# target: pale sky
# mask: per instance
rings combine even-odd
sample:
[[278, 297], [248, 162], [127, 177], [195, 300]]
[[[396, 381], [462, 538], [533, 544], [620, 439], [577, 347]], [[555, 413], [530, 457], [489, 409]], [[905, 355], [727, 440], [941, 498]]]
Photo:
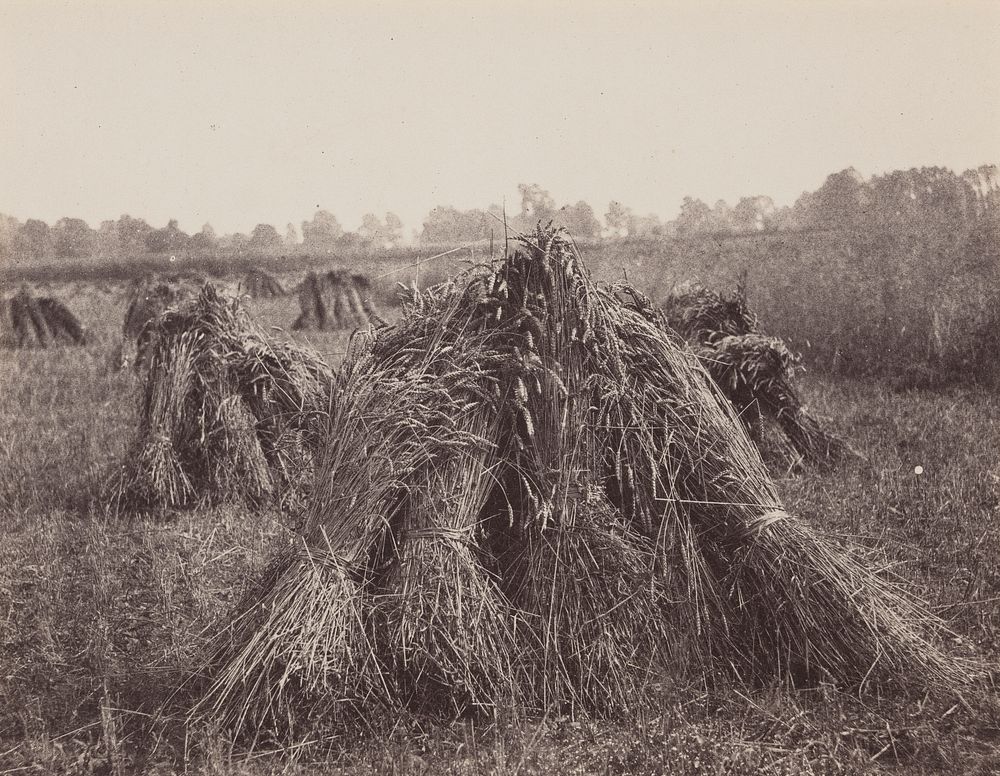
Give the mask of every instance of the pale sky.
[[765, 0], [758, 2], [466, 2], [193, 2], [0, 0], [0, 212], [25, 218], [83, 217], [93, 226], [127, 212], [162, 227], [173, 216], [191, 233], [208, 220], [218, 232], [250, 231], [256, 223], [297, 224], [324, 207], [354, 230], [365, 212], [398, 212], [410, 234], [433, 206], [484, 207], [496, 201], [518, 211], [517, 183], [539, 183], [562, 205], [586, 199], [601, 217], [614, 198], [638, 211], [673, 219], [684, 194], [708, 201], [769, 193], [780, 206], [819, 186], [827, 174], [852, 165], [866, 174], [939, 164], [956, 170], [1000, 161], [1000, 2]]

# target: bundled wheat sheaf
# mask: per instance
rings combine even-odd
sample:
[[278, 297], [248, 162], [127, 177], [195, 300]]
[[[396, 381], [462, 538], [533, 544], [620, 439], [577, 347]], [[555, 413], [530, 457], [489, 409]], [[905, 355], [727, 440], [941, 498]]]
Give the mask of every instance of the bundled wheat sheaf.
[[0, 298], [0, 344], [17, 348], [39, 347], [44, 348], [54, 344], [83, 345], [86, 341], [86, 336], [80, 323], [73, 313], [60, 300], [49, 297], [36, 297], [26, 288], [22, 288], [10, 299]]
[[119, 509], [173, 508], [208, 502], [233, 500], [251, 503], [295, 497], [310, 482], [317, 423], [325, 411], [332, 371], [315, 354], [291, 345], [274, 343], [252, 322], [237, 300], [226, 301], [207, 283], [196, 298], [176, 309], [169, 309], [143, 327], [138, 356], [143, 382], [137, 436], [121, 469], [111, 484], [111, 504]]
[[854, 453], [844, 441], [824, 429], [818, 420], [807, 411], [794, 384], [794, 375], [799, 360], [780, 339], [759, 334], [757, 317], [747, 304], [745, 290], [741, 283], [734, 294], [728, 296], [703, 288], [696, 288], [673, 295], [664, 302], [662, 316], [644, 305], [646, 316], [681, 335], [693, 348], [734, 409], [755, 442], [760, 443], [764, 437], [765, 421], [773, 423], [781, 430], [797, 454], [809, 462], [832, 461]]
[[564, 235], [541, 229], [508, 258], [413, 296], [397, 325], [356, 337], [331, 393], [326, 439], [299, 548], [276, 560], [216, 640], [205, 670], [210, 682], [191, 715], [239, 731], [278, 733], [315, 715], [369, 714], [406, 707], [447, 714], [472, 709], [494, 714], [559, 708], [581, 714], [619, 714], [651, 700], [664, 682], [710, 676], [752, 682], [785, 679], [859, 686], [920, 682], [945, 688], [964, 681], [966, 666], [938, 649], [942, 625], [907, 593], [785, 511], [756, 449], [695, 356], [613, 289], [594, 284]]
[[370, 323], [383, 323], [371, 298], [370, 280], [364, 275], [337, 268], [321, 274], [310, 272], [299, 286], [298, 294], [301, 313], [291, 327], [296, 330], [306, 329], [329, 330], [351, 329], [366, 326]]
[[243, 293], [255, 299], [260, 298], [271, 298], [284, 296], [286, 292], [279, 282], [272, 276], [261, 270], [255, 270], [247, 274], [241, 284]]
[[152, 276], [146, 276], [135, 281], [128, 290], [128, 302], [122, 328], [123, 337], [127, 340], [135, 341], [139, 339], [145, 326], [167, 310], [185, 302], [196, 296], [201, 283], [184, 282], [179, 278], [158, 280]]

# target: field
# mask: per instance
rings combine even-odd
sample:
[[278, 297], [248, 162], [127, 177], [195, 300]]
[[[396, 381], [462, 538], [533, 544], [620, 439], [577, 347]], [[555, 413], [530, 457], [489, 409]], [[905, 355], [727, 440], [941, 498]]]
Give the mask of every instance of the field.
[[[302, 773], [322, 765], [325, 772], [390, 773], [992, 773], [1000, 769], [1000, 726], [992, 682], [963, 696], [855, 697], [828, 688], [664, 686], [662, 709], [624, 722], [601, 722], [553, 716], [510, 727], [469, 720], [434, 727], [415, 717], [387, 726], [359, 720], [356, 730], [321, 730], [288, 750], [248, 754], [201, 730], [185, 731], [182, 721], [201, 647], [251, 578], [292, 536], [290, 515], [223, 507], [173, 515], [169, 520], [111, 518], [101, 510], [101, 485], [124, 457], [134, 425], [138, 385], [134, 373], [110, 368], [126, 300], [114, 283], [42, 277], [80, 316], [92, 336], [86, 348], [0, 352], [0, 523], [6, 536], [0, 554], [0, 773]], [[878, 382], [807, 374], [803, 388], [811, 407], [864, 456], [827, 471], [774, 472], [788, 508], [828, 532], [860, 545], [881, 566], [920, 592], [953, 629], [952, 649], [996, 660], [1000, 622], [1000, 424], [997, 392], [981, 387], [895, 391]], [[252, 312], [265, 326], [288, 327], [294, 316], [294, 297], [250, 303]], [[343, 334], [316, 334], [302, 337], [335, 364], [347, 343]], [[411, 279], [412, 270], [384, 280]], [[610, 260], [601, 273], [615, 274]], [[632, 255], [633, 274], [642, 268]]]
[[[891, 228], [870, 227], [691, 235], [687, 237], [584, 241], [579, 246], [596, 277], [613, 282], [628, 279], [647, 289], [657, 302], [672, 289], [691, 281], [729, 292], [741, 278], [766, 330], [784, 339], [812, 367], [834, 374], [892, 379], [899, 385], [938, 385], [972, 378], [984, 383], [1000, 383], [994, 366], [1000, 359], [994, 332], [1000, 320], [1000, 233], [991, 221], [972, 231], [934, 223], [913, 223]], [[360, 246], [348, 246], [333, 256], [299, 252], [243, 253], [205, 252], [178, 257], [176, 264], [165, 254], [142, 255], [129, 260], [89, 258], [54, 263], [19, 263], [0, 268], [0, 282], [69, 283], [122, 280], [149, 272], [193, 271], [214, 278], [237, 278], [258, 266], [273, 274], [298, 275], [337, 262], [369, 271], [375, 277], [382, 302], [391, 302], [396, 282], [441, 280], [465, 264], [502, 252], [503, 238], [499, 233], [494, 240], [461, 246], [402, 246], [379, 252]]]

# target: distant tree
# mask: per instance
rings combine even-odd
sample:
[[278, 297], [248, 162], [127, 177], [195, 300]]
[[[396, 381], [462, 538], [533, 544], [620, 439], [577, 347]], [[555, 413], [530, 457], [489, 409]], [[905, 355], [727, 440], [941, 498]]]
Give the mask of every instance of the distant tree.
[[649, 214], [645, 216], [634, 216], [631, 223], [630, 232], [632, 236], [643, 238], [655, 238], [667, 236], [668, 232], [667, 227], [656, 214]]
[[638, 216], [629, 208], [616, 201], [612, 201], [605, 216], [606, 226], [604, 236], [611, 238], [636, 237], [644, 238], [661, 237], [666, 234], [666, 227], [654, 213], [644, 216]]
[[20, 223], [15, 217], [0, 214], [0, 257], [5, 258], [12, 258], [14, 254], [15, 243], [17, 231], [20, 227]]
[[852, 167], [828, 176], [823, 185], [815, 192], [810, 209], [810, 225], [825, 228], [857, 228], [863, 225], [867, 219], [871, 200], [871, 188], [857, 170]]
[[96, 239], [95, 254], [102, 257], [114, 257], [118, 256], [122, 253], [118, 235], [117, 222], [113, 220], [103, 220], [96, 231]]
[[739, 232], [760, 231], [773, 226], [773, 221], [776, 210], [773, 200], [767, 196], [758, 195], [751, 197], [743, 197], [732, 210], [731, 219], [735, 230]]
[[165, 229], [155, 229], [146, 235], [145, 240], [145, 247], [148, 252], [155, 253], [165, 253], [168, 249], [168, 241]]
[[684, 196], [678, 217], [675, 222], [678, 234], [682, 236], [688, 236], [705, 231], [711, 222], [711, 210], [702, 200]]
[[382, 245], [385, 241], [385, 227], [378, 217], [371, 213], [366, 213], [362, 218], [361, 226], [358, 228], [357, 233], [360, 239], [365, 242], [374, 245]]
[[724, 199], [718, 199], [712, 209], [706, 227], [708, 231], [722, 233], [734, 231], [736, 228], [733, 221], [733, 209]]
[[237, 232], [231, 234], [227, 234], [217, 240], [218, 248], [225, 250], [239, 252], [243, 252], [249, 250], [251, 239], [248, 235]]
[[630, 236], [633, 231], [634, 215], [631, 209], [625, 206], [617, 200], [613, 200], [609, 204], [605, 217], [606, 228], [605, 233], [608, 238], [622, 238]]
[[515, 220], [518, 228], [524, 231], [533, 230], [538, 221], [544, 224], [555, 219], [556, 215], [556, 207], [554, 199], [548, 191], [543, 189], [538, 184], [519, 184], [518, 188], [521, 198], [521, 210]]
[[171, 252], [178, 252], [188, 248], [190, 241], [190, 236], [185, 232], [179, 228], [177, 219], [171, 219], [166, 228], [168, 244], [168, 250]]
[[561, 207], [554, 217], [554, 221], [556, 225], [564, 227], [574, 238], [583, 239], [592, 239], [600, 236], [601, 230], [601, 225], [590, 205], [583, 201], [579, 201], [575, 204]]
[[153, 253], [176, 253], [188, 247], [189, 237], [186, 233], [180, 230], [176, 219], [171, 219], [166, 227], [153, 231], [146, 235], [145, 241], [147, 250]]
[[991, 213], [995, 218], [1000, 212], [1000, 169], [995, 165], [983, 165], [977, 168], [968, 170], [962, 174], [962, 178], [968, 187], [971, 209], [978, 218]]
[[311, 221], [302, 221], [302, 228], [303, 246], [310, 250], [328, 252], [336, 249], [338, 243], [344, 236], [344, 230], [334, 215], [325, 210], [318, 210]]
[[84, 220], [76, 218], [61, 218], [52, 228], [52, 233], [55, 255], [61, 258], [82, 258], [94, 255], [97, 248], [97, 235]]
[[250, 237], [250, 249], [257, 251], [268, 251], [276, 249], [282, 246], [282, 239], [275, 227], [269, 224], [257, 224], [253, 230]]
[[386, 240], [389, 245], [395, 245], [402, 241], [403, 235], [403, 224], [399, 216], [392, 212], [388, 212], [385, 217], [385, 236]]
[[143, 253], [147, 250], [146, 239], [150, 233], [154, 231], [152, 227], [142, 219], [133, 218], [126, 214], [119, 218], [116, 227], [119, 254], [129, 256]]
[[26, 259], [39, 259], [50, 258], [54, 255], [52, 235], [49, 226], [43, 221], [36, 219], [29, 219], [20, 226], [15, 236], [15, 244], [14, 251], [16, 255]]
[[297, 246], [301, 240], [298, 231], [293, 223], [288, 223], [286, 226], [286, 231], [284, 241], [285, 247], [290, 248]]
[[966, 181], [949, 169], [942, 167], [931, 167], [918, 170], [919, 182], [922, 190], [917, 196], [924, 214], [933, 213], [935, 221], [944, 225], [949, 225], [955, 228], [961, 228], [974, 221], [976, 217], [973, 193]]
[[422, 244], [461, 243], [472, 242], [488, 238], [491, 232], [493, 220], [486, 212], [476, 209], [461, 211], [451, 206], [438, 206], [431, 210], [424, 221], [419, 240]]
[[774, 229], [779, 231], [792, 230], [799, 228], [794, 208], [789, 206], [784, 206], [776, 208], [772, 220]]
[[338, 248], [347, 252], [358, 251], [372, 248], [371, 244], [363, 239], [358, 232], [345, 232], [339, 240], [337, 244]]
[[459, 242], [466, 240], [467, 236], [463, 232], [462, 225], [463, 216], [462, 212], [451, 206], [437, 206], [430, 211], [424, 220], [422, 231], [419, 238], [420, 242], [426, 244]]
[[357, 231], [358, 238], [370, 247], [385, 248], [396, 244], [402, 239], [403, 231], [402, 222], [396, 214], [391, 212], [386, 214], [384, 223], [375, 214], [367, 213], [363, 216], [361, 225]]
[[906, 221], [915, 226], [927, 227], [934, 224], [947, 228], [958, 229], [967, 222], [975, 219], [975, 197], [966, 181], [945, 168], [931, 167], [901, 171], [896, 171], [874, 178], [872, 182], [872, 212], [877, 220], [885, 226]]
[[214, 250], [218, 244], [218, 239], [215, 231], [210, 223], [205, 223], [199, 232], [195, 233], [190, 239], [190, 246], [192, 250], [199, 252], [206, 252]]
[[816, 196], [813, 192], [803, 192], [795, 202], [792, 207], [789, 216], [789, 228], [804, 229], [815, 223]]

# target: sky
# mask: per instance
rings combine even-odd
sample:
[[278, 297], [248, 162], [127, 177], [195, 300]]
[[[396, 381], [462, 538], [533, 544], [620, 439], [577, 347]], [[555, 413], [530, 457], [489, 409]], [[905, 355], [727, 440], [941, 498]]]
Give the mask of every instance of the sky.
[[518, 183], [540, 183], [560, 205], [585, 200], [602, 216], [613, 198], [644, 214], [674, 218], [684, 195], [733, 204], [745, 195], [769, 194], [780, 206], [821, 185], [827, 174], [852, 165], [867, 176], [900, 168], [941, 165], [960, 171], [1000, 160], [1000, 2], [767, 0], [757, 2], [465, 1], [320, 2], [91, 0], [0, 0], [0, 213], [54, 222], [64, 216], [82, 217], [93, 226], [127, 213], [161, 227], [172, 217], [191, 233], [209, 221], [218, 233], [251, 231], [257, 223], [298, 224], [320, 208], [333, 212], [347, 229], [357, 228], [364, 213], [398, 213], [410, 233], [435, 205], [519, 208]]

